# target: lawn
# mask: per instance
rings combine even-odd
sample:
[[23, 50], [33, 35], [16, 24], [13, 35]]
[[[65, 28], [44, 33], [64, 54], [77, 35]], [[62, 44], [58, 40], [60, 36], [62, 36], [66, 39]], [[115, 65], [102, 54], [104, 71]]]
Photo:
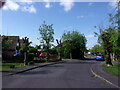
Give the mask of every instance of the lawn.
[[[24, 67], [24, 63], [0, 63], [0, 71], [12, 70], [12, 69]], [[39, 60], [35, 62], [34, 61], [30, 63], [32, 64], [29, 65], [41, 64], [49, 62], [55, 62], [56, 60], [49, 59], [51, 60], [47, 61], [43, 60], [41, 61]]]
[[118, 76], [120, 77], [120, 63], [113, 63], [113, 66], [108, 66], [105, 64], [103, 65], [103, 69], [107, 72], [113, 75]]
[[0, 66], [3, 66], [1, 67], [0, 68], [0, 70], [4, 70], [2, 71], [6, 70], [10, 70], [16, 68], [24, 67], [24, 64], [22, 63], [2, 63]]

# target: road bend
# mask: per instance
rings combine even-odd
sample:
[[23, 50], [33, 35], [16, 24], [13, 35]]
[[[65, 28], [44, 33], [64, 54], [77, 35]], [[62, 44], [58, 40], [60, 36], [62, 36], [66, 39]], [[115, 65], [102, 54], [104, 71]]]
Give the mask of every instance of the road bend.
[[44, 67], [40, 68], [37, 68], [33, 70], [22, 73], [17, 74], [15, 75], [3, 77], [2, 82], [2, 88], [116, 88], [103, 81], [98, 78], [94, 77], [94, 75], [92, 74], [90, 69], [92, 65], [99, 63], [101, 63], [94, 60], [65, 60], [64, 63], [61, 63]]

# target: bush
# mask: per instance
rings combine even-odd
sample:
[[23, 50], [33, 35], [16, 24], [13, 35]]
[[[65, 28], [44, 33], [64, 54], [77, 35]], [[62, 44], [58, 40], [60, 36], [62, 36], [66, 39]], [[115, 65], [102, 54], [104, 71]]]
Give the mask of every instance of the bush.
[[15, 68], [15, 65], [10, 65], [10, 68]]
[[34, 65], [34, 61], [31, 61], [27, 64], [30, 65]]
[[57, 50], [55, 49], [57, 48], [52, 48], [54, 49], [50, 49], [49, 52], [51, 54], [58, 54]]
[[42, 63], [47, 61], [45, 60], [47, 59], [43, 58], [34, 57], [34, 62], [38, 63]]
[[56, 59], [49, 59], [48, 62], [55, 62], [59, 60]]
[[30, 47], [29, 50], [30, 53], [37, 53], [37, 49], [33, 47]]
[[33, 60], [35, 56], [35, 54], [33, 53], [29, 53], [28, 55], [28, 59], [29, 61], [33, 61]]

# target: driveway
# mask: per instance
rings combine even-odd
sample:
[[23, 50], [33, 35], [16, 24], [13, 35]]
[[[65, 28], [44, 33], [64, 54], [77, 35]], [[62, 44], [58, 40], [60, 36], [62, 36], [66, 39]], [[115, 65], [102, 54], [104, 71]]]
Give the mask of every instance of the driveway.
[[3, 77], [3, 88], [114, 88], [114, 87], [99, 79], [93, 76], [93, 75], [90, 70], [91, 66], [97, 63], [101, 63], [94, 60], [67, 60], [63, 63], [57, 64], [44, 67], [40, 68], [37, 68], [33, 70], [18, 74], [10, 76]]

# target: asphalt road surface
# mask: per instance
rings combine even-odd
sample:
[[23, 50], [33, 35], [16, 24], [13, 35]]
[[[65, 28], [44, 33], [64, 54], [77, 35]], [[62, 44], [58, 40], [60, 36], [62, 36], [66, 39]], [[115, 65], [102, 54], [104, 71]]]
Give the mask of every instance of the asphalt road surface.
[[94, 77], [90, 70], [90, 67], [94, 64], [99, 63], [101, 62], [97, 62], [94, 60], [87, 60], [83, 61], [77, 60], [68, 60], [63, 63], [52, 65], [40, 68], [37, 68], [33, 70], [18, 74], [10, 76], [3, 77], [3, 81], [2, 88], [116, 88], [112, 86], [103, 81], [98, 78]]

